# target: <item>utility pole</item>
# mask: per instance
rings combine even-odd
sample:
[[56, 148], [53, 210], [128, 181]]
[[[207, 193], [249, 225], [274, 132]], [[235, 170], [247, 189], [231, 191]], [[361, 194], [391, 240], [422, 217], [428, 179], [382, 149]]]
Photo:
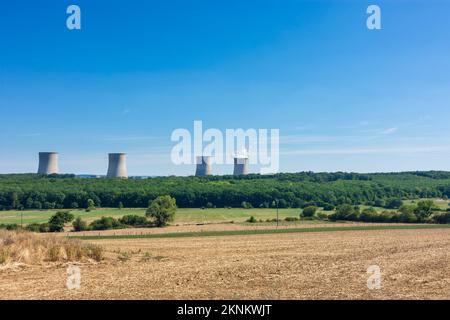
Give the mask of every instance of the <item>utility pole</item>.
[[23, 229], [23, 211], [21, 211], [21, 229]]
[[279, 221], [279, 203], [278, 199], [276, 199], [276, 203], [277, 211], [276, 209], [277, 215], [277, 227], [278, 229]]

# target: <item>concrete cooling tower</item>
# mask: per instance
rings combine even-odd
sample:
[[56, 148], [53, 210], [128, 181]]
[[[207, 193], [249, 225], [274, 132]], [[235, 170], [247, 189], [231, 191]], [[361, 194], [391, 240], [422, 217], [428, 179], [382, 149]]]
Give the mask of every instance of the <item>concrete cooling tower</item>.
[[249, 172], [248, 162], [248, 158], [246, 157], [235, 157], [234, 160], [234, 170], [233, 174], [236, 175], [247, 175]]
[[59, 173], [58, 160], [58, 153], [54, 152], [40, 152], [39, 155], [39, 161], [38, 174], [55, 174]]
[[109, 162], [107, 174], [107, 177], [113, 177], [128, 178], [127, 168], [126, 163], [126, 154], [124, 153], [110, 153], [109, 156]]
[[201, 156], [197, 157], [197, 164], [195, 176], [205, 176], [212, 175], [211, 157], [209, 156]]

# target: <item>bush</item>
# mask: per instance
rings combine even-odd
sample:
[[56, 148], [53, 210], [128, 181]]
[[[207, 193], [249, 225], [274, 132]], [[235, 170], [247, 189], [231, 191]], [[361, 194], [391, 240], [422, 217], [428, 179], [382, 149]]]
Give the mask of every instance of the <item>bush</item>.
[[39, 232], [43, 233], [50, 232], [50, 225], [47, 223], [44, 223], [40, 224], [39, 228]]
[[389, 199], [386, 203], [385, 208], [390, 209], [397, 209], [399, 208], [403, 205], [403, 201], [400, 199]]
[[119, 202], [118, 207], [119, 210], [122, 210], [124, 207], [123, 203], [121, 202]]
[[20, 228], [21, 227], [17, 224], [0, 224], [0, 229], [5, 229], [10, 231], [19, 230]]
[[376, 210], [372, 207], [368, 208], [367, 208], [362, 211], [359, 217], [360, 221], [367, 222], [373, 222], [377, 221], [377, 216], [378, 214]]
[[91, 230], [101, 230], [118, 229], [126, 227], [117, 220], [111, 217], [101, 217], [103, 218], [94, 221], [89, 225]]
[[449, 224], [450, 222], [450, 213], [448, 212], [444, 212], [446, 213], [441, 213], [433, 215], [432, 220], [434, 222], [440, 224]]
[[74, 231], [78, 232], [81, 231], [85, 231], [89, 230], [89, 228], [86, 222], [81, 219], [81, 217], [77, 217], [73, 223], [73, 224]]
[[323, 210], [328, 211], [333, 211], [335, 208], [335, 206], [331, 204], [327, 204], [329, 203], [325, 204], [324, 203]]
[[56, 212], [52, 217], [51, 216], [48, 223], [50, 232], [62, 232], [64, 229], [64, 225], [69, 222], [71, 222], [74, 218], [73, 214], [67, 211], [58, 211], [60, 212]]
[[126, 215], [119, 219], [119, 222], [124, 225], [133, 226], [138, 227], [149, 226], [149, 223], [146, 217], [135, 215]]
[[346, 204], [341, 204], [343, 205], [339, 205], [336, 209], [336, 212], [330, 215], [329, 219], [334, 221], [339, 220], [358, 221], [359, 219], [359, 208], [351, 206], [352, 205]]
[[412, 212], [406, 211], [404, 212], [400, 212], [397, 217], [398, 218], [398, 222], [407, 223], [416, 223], [418, 219], [417, 218], [415, 214]]
[[245, 209], [251, 209], [252, 207], [251, 203], [244, 201], [241, 203], [241, 207]]
[[250, 217], [250, 218], [246, 220], [246, 222], [251, 223], [256, 223], [257, 221], [257, 219], [253, 216]]
[[296, 217], [287, 217], [286, 216], [285, 221], [290, 222], [297, 221], [300, 219]]
[[417, 206], [414, 210], [414, 213], [416, 216], [419, 222], [424, 222], [430, 217], [433, 212], [434, 211], [438, 209], [432, 200], [427, 200], [423, 201], [418, 201]]
[[329, 217], [327, 213], [321, 212], [317, 212], [316, 214], [317, 218], [321, 220], [325, 220], [329, 218], [327, 217]]
[[148, 208], [146, 212], [146, 216], [150, 218], [155, 226], [162, 227], [167, 226], [168, 222], [173, 221], [174, 216], [176, 212], [177, 208], [175, 199], [168, 195], [164, 196], [161, 196], [152, 201]]
[[304, 208], [301, 214], [301, 216], [306, 217], [313, 217], [318, 209], [316, 206], [309, 206], [305, 208]]
[[40, 232], [40, 230], [41, 224], [37, 223], [30, 223], [32, 224], [28, 224], [25, 228], [27, 231], [34, 232]]

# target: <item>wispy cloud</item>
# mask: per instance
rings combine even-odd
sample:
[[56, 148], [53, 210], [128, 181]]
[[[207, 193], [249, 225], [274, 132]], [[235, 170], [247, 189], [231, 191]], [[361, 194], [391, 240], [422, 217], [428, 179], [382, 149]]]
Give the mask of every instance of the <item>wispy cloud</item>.
[[392, 134], [398, 131], [398, 127], [391, 127], [393, 128], [388, 128], [384, 130], [383, 130], [379, 133], [385, 135], [389, 134]]

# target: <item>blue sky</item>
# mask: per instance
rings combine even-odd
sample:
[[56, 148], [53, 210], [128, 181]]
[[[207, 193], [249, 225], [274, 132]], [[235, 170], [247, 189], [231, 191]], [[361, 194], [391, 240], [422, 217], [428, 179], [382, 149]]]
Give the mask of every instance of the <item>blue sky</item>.
[[[361, 172], [450, 169], [450, 25], [448, 19], [450, 1], [306, 1], [276, 0], [123, 1], [83, 0], [61, 1], [17, 1], [3, 2], [0, 8], [0, 173], [36, 171], [38, 151], [59, 151], [61, 172], [105, 174], [108, 152], [128, 152], [129, 173], [133, 175], [186, 175], [194, 173], [193, 165], [176, 166], [170, 163], [171, 133], [176, 128], [192, 129], [194, 120], [202, 120], [205, 128], [279, 128], [281, 137], [280, 171], [352, 171]], [[378, 4], [382, 11], [382, 30], [371, 31], [366, 28], [366, 9], [369, 4]], [[72, 3], [81, 7], [82, 30], [69, 31], [66, 27], [66, 9]], [[229, 166], [216, 167], [216, 173], [232, 172]]]

